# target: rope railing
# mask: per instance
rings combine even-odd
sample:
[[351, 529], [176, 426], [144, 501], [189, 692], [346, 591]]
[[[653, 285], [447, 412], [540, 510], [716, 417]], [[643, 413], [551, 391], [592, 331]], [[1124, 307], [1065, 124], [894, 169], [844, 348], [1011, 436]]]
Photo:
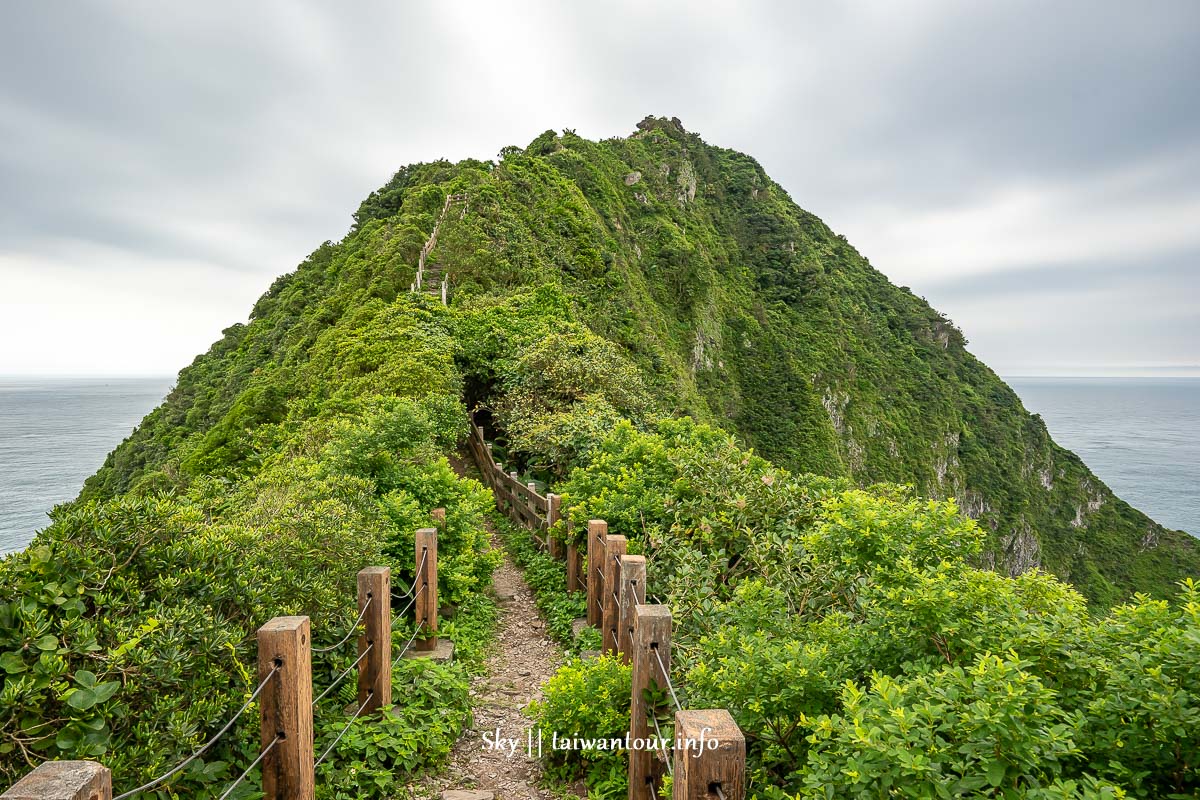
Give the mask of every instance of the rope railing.
[[661, 655], [657, 646], [652, 645], [651, 648], [659, 665], [662, 675], [666, 683], [677, 711], [683, 710], [670, 677], [670, 672], [664, 663]]
[[662, 734], [656, 714], [652, 710], [647, 715], [652, 722], [656, 733], [656, 743], [655, 750], [660, 759], [665, 763], [668, 774], [673, 775], [673, 769], [669, 752], [666, 747], [665, 740]]
[[274, 748], [281, 740], [278, 734], [259, 754], [254, 760], [226, 790], [218, 800], [226, 800], [241, 783], [250, 773]]
[[360, 716], [365, 708], [372, 701], [372, 693], [368, 692], [367, 698], [358, 708], [351, 718], [338, 734], [334, 740], [324, 752], [314, 761], [314, 767], [319, 766], [332, 751], [341, 740], [352, 725]]
[[153, 788], [159, 785], [182, 770], [210, 748], [226, 733], [231, 729], [234, 724], [258, 697], [266, 686], [279, 670], [279, 664], [272, 668], [237, 712], [225, 724], [219, 731], [198, 749], [167, 772], [152, 780], [136, 788], [117, 796], [114, 800], [123, 800]]
[[[315, 789], [315, 766], [326, 762], [355, 721], [376, 710], [392, 706], [393, 674], [398, 661], [413, 650], [432, 650], [440, 658], [448, 657], [437, 641], [437, 532], [445, 526], [445, 509], [434, 509], [430, 515], [436, 526], [416, 530], [414, 560], [417, 566], [409, 601], [394, 618], [392, 608], [391, 571], [389, 567], [365, 567], [357, 573], [357, 613], [350, 628], [334, 643], [317, 647], [313, 643], [309, 616], [279, 616], [268, 621], [257, 630], [259, 681], [237, 712], [198, 748], [154, 779], [116, 796], [115, 800], [127, 800], [146, 792], [180, 791], [178, 786], [163, 786], [217, 746], [257, 700], [259, 707], [260, 750], [251, 762], [219, 795], [220, 800], [231, 798], [257, 768], [262, 771], [262, 792], [265, 800], [313, 800]], [[101, 764], [88, 761], [44, 761], [12, 788], [22, 793], [32, 785], [35, 796], [55, 800], [62, 798], [87, 796], [93, 800], [113, 800], [111, 771]], [[320, 703], [341, 688], [353, 671], [358, 670], [357, 707], [352, 717], [315, 759], [313, 715]], [[360, 653], [313, 699], [313, 655], [337, 652], [360, 632]], [[416, 623], [410, 637], [393, 660], [392, 620], [401, 619], [415, 606]], [[47, 786], [53, 786], [56, 793], [44, 794]], [[215, 786], [209, 796], [218, 797]]]
[[316, 698], [312, 701], [311, 706], [315, 708], [322, 699], [330, 694], [345, 678], [351, 671], [355, 669], [374, 648], [374, 643], [368, 645], [350, 665]]
[[412, 645], [421, 629], [419, 625], [415, 626], [412, 634], [404, 646], [392, 661], [393, 669], [396, 665]]
[[311, 649], [313, 653], [323, 653], [330, 652], [339, 648], [343, 645], [354, 635], [366, 614], [374, 598], [370, 596], [361, 610], [357, 618], [345, 636], [336, 644], [320, 648], [315, 647]]

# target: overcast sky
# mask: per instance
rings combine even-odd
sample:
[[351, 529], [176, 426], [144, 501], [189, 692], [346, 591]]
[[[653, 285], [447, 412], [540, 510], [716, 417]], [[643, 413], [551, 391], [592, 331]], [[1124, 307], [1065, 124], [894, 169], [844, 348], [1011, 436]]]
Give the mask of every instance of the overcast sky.
[[312, 3], [6, 2], [0, 10], [0, 374], [173, 374], [246, 313], [276, 275], [289, 271], [323, 240], [342, 238], [358, 202], [406, 162], [492, 156], [505, 144], [524, 145], [546, 128], [573, 128], [590, 139], [629, 134], [644, 115], [676, 116], [707, 141], [753, 154], [800, 205], [822, 217], [893, 280], [921, 294], [963, 328], [974, 352], [1004, 375], [1200, 372], [1200, 2], [709, 3]]

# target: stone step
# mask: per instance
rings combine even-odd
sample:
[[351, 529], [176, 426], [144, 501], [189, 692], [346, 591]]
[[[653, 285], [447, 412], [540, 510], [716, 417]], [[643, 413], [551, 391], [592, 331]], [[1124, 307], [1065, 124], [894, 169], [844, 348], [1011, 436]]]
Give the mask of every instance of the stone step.
[[441, 793], [442, 800], [494, 800], [495, 795], [494, 792], [485, 790], [446, 790]]

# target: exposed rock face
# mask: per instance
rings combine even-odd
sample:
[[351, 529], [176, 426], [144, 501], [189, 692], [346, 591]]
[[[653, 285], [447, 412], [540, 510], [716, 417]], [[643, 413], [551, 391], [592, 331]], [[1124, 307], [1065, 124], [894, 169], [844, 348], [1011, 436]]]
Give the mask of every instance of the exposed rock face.
[[1040, 544], [1037, 537], [1033, 532], [1027, 521], [1022, 521], [1009, 536], [1004, 537], [1002, 543], [1004, 554], [1004, 568], [1011, 577], [1015, 577], [1040, 566], [1041, 559], [1040, 552]]
[[682, 163], [680, 173], [677, 179], [677, 183], [679, 190], [676, 196], [677, 201], [682, 208], [694, 200], [697, 189], [697, 181], [694, 169], [690, 161], [684, 160]]
[[1076, 528], [1083, 528], [1087, 526], [1087, 517], [1099, 510], [1104, 503], [1104, 498], [1097, 487], [1088, 479], [1084, 479], [1080, 488], [1086, 493], [1086, 500], [1083, 504], [1076, 506], [1076, 517], [1071, 521], [1071, 525]]

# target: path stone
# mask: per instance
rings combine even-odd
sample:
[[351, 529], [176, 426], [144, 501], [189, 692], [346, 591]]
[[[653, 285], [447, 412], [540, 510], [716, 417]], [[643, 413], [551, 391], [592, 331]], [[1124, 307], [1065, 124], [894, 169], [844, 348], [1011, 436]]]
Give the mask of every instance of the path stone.
[[494, 792], [479, 790], [446, 790], [441, 793], [442, 800], [494, 800]]

